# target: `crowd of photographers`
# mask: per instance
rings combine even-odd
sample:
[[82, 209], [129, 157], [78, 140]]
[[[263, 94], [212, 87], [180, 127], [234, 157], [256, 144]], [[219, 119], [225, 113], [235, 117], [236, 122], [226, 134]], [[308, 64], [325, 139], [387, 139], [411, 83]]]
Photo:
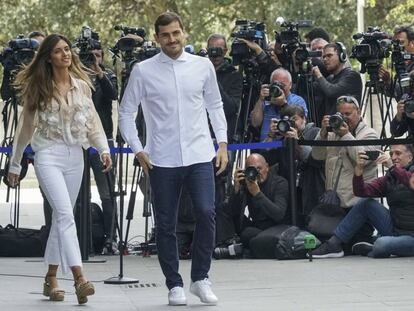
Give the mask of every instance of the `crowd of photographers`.
[[[368, 82], [379, 92], [398, 101], [396, 112], [388, 126], [393, 136], [411, 135], [414, 130], [414, 80], [411, 74], [414, 67], [414, 31], [408, 27], [397, 27], [393, 37], [371, 26], [367, 32], [354, 35], [354, 39], [359, 40], [348, 54], [342, 42], [330, 42], [331, 37], [323, 28], [314, 28], [305, 35], [306, 43], [300, 39], [299, 28], [310, 26], [306, 21], [290, 22], [277, 18], [282, 30], [275, 33], [275, 41], [268, 42], [264, 24], [243, 20], [237, 21], [238, 31], [233, 33], [231, 47], [223, 34], [211, 34], [206, 41], [207, 50], [197, 53], [202, 57], [208, 57], [214, 66], [228, 127], [228, 142], [233, 143], [312, 140], [335, 141], [343, 142], [381, 138], [372, 126], [364, 121], [362, 112], [369, 99], [362, 98], [364, 87], [360, 73], [367, 73]], [[390, 155], [379, 146], [311, 146], [296, 144], [294, 164], [297, 174], [293, 190], [290, 184], [289, 155], [285, 148], [253, 150], [250, 155], [231, 151], [229, 168], [216, 178], [216, 246], [213, 256], [218, 259], [238, 257], [275, 258], [276, 246], [286, 228], [294, 223], [304, 230], [314, 208], [320, 204], [320, 197], [328, 190], [333, 190], [339, 198], [338, 207], [344, 212], [344, 217], [331, 236], [312, 252], [313, 258], [342, 257], [346, 251], [377, 257], [414, 255], [414, 193], [410, 185], [413, 151], [411, 145], [391, 145]], [[116, 45], [110, 49], [115, 59], [120, 59], [125, 64], [121, 79], [103, 65], [104, 50], [97, 34], [88, 27], [83, 27], [81, 35], [74, 45], [82, 62], [94, 83], [93, 100], [105, 130], [110, 146], [114, 146], [112, 115], [113, 104], [122, 94], [133, 66], [159, 52], [153, 43], [147, 40], [145, 30], [141, 28], [115, 26], [122, 34]], [[11, 121], [8, 107], [19, 102], [13, 91], [13, 76], [20, 67], [31, 60], [44, 35], [39, 32], [32, 32], [26, 38], [21, 36], [11, 41], [1, 55], [4, 72], [0, 95], [6, 104], [3, 113], [4, 129], [8, 128]], [[100, 172], [99, 159], [92, 156], [90, 161], [102, 203], [105, 241], [102, 253], [111, 254], [117, 250], [113, 202], [105, 175]], [[192, 215], [192, 202], [183, 188], [178, 218], [177, 235], [181, 258], [190, 258], [194, 219]], [[293, 220], [289, 198], [293, 191], [297, 197], [297, 219]], [[387, 197], [389, 210], [375, 200], [360, 197]], [[353, 70], [348, 56], [355, 58], [361, 65], [360, 71]], [[46, 224], [50, 223], [50, 207], [45, 199], [44, 205]], [[376, 178], [381, 165], [387, 170], [383, 177]], [[384, 67], [383, 60], [391, 56], [391, 68]], [[188, 45], [187, 53], [195, 53], [194, 48]], [[381, 237], [372, 237], [375, 228]], [[391, 107], [379, 107], [388, 111]], [[118, 93], [118, 79], [121, 87]]]

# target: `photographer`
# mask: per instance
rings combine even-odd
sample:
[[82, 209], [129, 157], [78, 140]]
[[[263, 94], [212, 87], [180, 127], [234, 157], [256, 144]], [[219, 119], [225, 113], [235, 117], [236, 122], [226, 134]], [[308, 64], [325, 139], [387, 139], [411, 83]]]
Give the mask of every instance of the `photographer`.
[[412, 73], [410, 76], [410, 94], [403, 94], [397, 105], [397, 112], [390, 124], [390, 130], [391, 134], [395, 137], [400, 137], [408, 131], [409, 136], [412, 136], [414, 132], [414, 89], [413, 87], [414, 77]]
[[316, 79], [314, 86], [315, 91], [324, 95], [324, 101], [323, 106], [317, 107], [318, 116], [317, 120], [321, 120], [324, 115], [336, 113], [336, 99], [340, 96], [348, 94], [354, 96], [358, 103], [360, 102], [362, 94], [362, 81], [359, 73], [356, 72], [346, 65], [347, 59], [345, 48], [340, 42], [325, 45], [322, 56], [324, 64], [330, 76], [325, 78], [317, 66], [313, 67], [312, 72]]
[[256, 258], [274, 258], [274, 250], [276, 246], [277, 236], [281, 230], [279, 225], [288, 223], [286, 210], [288, 206], [288, 184], [285, 178], [278, 175], [275, 168], [269, 168], [268, 164], [264, 158], [259, 154], [253, 153], [246, 160], [246, 167], [244, 171], [240, 168], [235, 171], [234, 176], [234, 193], [231, 199], [231, 205], [238, 216], [244, 216], [244, 207], [247, 205], [249, 213], [249, 218], [242, 224], [241, 239], [244, 247], [250, 249], [252, 256]]
[[[301, 206], [300, 213], [301, 221], [303, 224], [306, 217], [317, 204], [319, 198], [325, 190], [325, 182], [324, 161], [314, 159], [311, 154], [312, 150], [311, 146], [300, 145], [296, 144], [297, 173], [297, 188], [298, 206]], [[281, 121], [271, 123], [270, 130], [273, 136], [278, 135], [285, 137], [290, 137], [299, 140], [314, 140], [320, 129], [313, 123], [307, 123], [307, 121], [303, 107], [296, 105], [291, 105], [285, 107], [281, 112]], [[285, 175], [282, 172], [283, 168], [287, 167], [288, 159], [286, 159], [287, 154], [284, 153], [279, 164], [279, 170], [281, 175]]]
[[307, 109], [306, 104], [303, 98], [290, 92], [292, 85], [292, 79], [290, 73], [286, 70], [282, 68], [279, 68], [272, 72], [270, 83], [272, 84], [262, 84], [259, 98], [256, 103], [251, 113], [251, 125], [256, 128], [260, 129], [260, 141], [264, 141], [269, 136], [269, 128], [272, 118], [280, 119], [280, 112], [283, 107], [287, 105], [296, 104], [303, 107], [303, 108], [307, 116]]
[[222, 98], [225, 115], [227, 123], [227, 127], [228, 141], [231, 142], [235, 133], [236, 120], [240, 105], [243, 83], [243, 76], [235, 67], [231, 65], [231, 59], [225, 57], [228, 51], [225, 37], [220, 34], [211, 34], [207, 41], [208, 55], [216, 71], [217, 78], [220, 94]]
[[[407, 184], [413, 169], [413, 147], [409, 145], [392, 145], [390, 151], [391, 158], [384, 154], [379, 156], [375, 163], [380, 164], [389, 169], [384, 176], [377, 178], [369, 182], [364, 182], [364, 169], [367, 164], [368, 156], [364, 151], [359, 152], [357, 160], [355, 164], [353, 180], [353, 190], [355, 195], [369, 199], [360, 199], [336, 228], [332, 237], [326, 242], [312, 252], [313, 258], [327, 258], [342, 257], [344, 253], [341, 244], [349, 242], [357, 231], [367, 222], [371, 223], [378, 231], [381, 236], [376, 239], [374, 244], [363, 242], [354, 244], [352, 248], [353, 254], [362, 255], [377, 258], [386, 258], [392, 256], [414, 256], [414, 197], [412, 191]], [[389, 207], [388, 209], [373, 198], [386, 197]]]

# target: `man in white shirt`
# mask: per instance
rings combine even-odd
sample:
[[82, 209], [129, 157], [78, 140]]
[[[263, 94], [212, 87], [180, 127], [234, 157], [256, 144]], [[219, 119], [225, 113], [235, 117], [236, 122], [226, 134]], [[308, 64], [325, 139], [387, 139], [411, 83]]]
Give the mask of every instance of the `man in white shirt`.
[[[173, 12], [167, 12], [160, 15], [155, 22], [155, 38], [161, 47], [161, 53], [135, 66], [132, 72], [120, 106], [119, 117], [119, 124], [122, 135], [135, 154], [145, 172], [149, 175], [153, 193], [157, 232], [156, 240], [159, 260], [169, 291], [168, 297], [170, 305], [186, 305], [186, 300], [182, 279], [178, 271], [179, 263], [175, 230], [179, 198], [182, 186], [186, 186], [192, 198], [196, 220], [193, 244], [190, 292], [199, 297], [202, 302], [215, 305], [218, 300], [211, 289], [208, 277], [214, 245], [215, 223], [214, 198], [214, 173], [212, 161], [215, 155], [214, 145], [210, 136], [206, 109], [218, 144], [216, 163], [217, 174], [221, 173], [227, 165], [227, 127], [220, 94], [213, 65], [208, 59], [184, 52], [185, 36], [181, 18]], [[146, 145], [144, 150], [136, 132], [134, 116], [141, 104], [146, 124]]]

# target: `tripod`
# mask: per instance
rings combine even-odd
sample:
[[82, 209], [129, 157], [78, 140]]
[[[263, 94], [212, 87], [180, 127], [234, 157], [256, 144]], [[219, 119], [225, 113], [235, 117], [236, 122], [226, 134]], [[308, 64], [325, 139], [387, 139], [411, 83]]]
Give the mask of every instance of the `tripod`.
[[391, 122], [391, 117], [388, 111], [391, 109], [392, 97], [390, 97], [389, 102], [385, 93], [384, 84], [378, 77], [378, 69], [373, 68], [371, 72], [369, 68], [367, 73], [370, 73], [370, 81], [366, 81], [360, 108], [362, 112], [362, 117], [365, 117], [367, 112], [368, 106], [370, 113], [370, 125], [373, 129], [375, 127], [374, 118], [374, 99], [376, 99], [378, 106], [382, 129], [381, 128], [380, 138], [385, 138], [386, 136], [385, 126], [387, 122]]

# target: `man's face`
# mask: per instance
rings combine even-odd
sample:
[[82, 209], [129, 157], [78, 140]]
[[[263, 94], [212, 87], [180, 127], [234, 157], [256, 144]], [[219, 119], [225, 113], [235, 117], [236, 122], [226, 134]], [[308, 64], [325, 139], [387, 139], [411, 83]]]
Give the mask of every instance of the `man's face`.
[[162, 51], [172, 59], [176, 59], [182, 54], [185, 43], [185, 38], [183, 30], [182, 30], [178, 21], [176, 21], [164, 26], [159, 26], [159, 30], [158, 34], [155, 34], [155, 38], [156, 42], [160, 44]]
[[92, 50], [92, 52], [97, 62], [97, 64], [102, 64], [103, 60], [102, 54], [102, 50], [100, 50], [94, 49], [96, 50]]
[[351, 131], [355, 130], [361, 118], [360, 111], [353, 103], [342, 103], [338, 108], [338, 112], [340, 112], [344, 117], [349, 127], [350, 131]]
[[46, 37], [40, 36], [36, 36], [31, 38], [34, 39], [38, 41], [40, 45], [42, 43], [45, 38]]
[[337, 51], [333, 48], [327, 48], [323, 50], [322, 55], [323, 61], [326, 68], [329, 73], [331, 73], [335, 72], [339, 68], [341, 64], [339, 60], [339, 57]]
[[300, 132], [302, 132], [304, 129], [306, 125], [306, 119], [304, 117], [300, 116], [297, 114], [296, 114], [290, 118], [292, 119], [290, 120], [294, 121], [295, 125], [295, 128]]
[[255, 167], [258, 171], [259, 173], [258, 184], [262, 183], [267, 180], [269, 169], [268, 163], [263, 159], [265, 158], [256, 155], [252, 155], [250, 156], [249, 156], [246, 162], [246, 167], [251, 166]]
[[311, 43], [311, 47], [310, 45], [311, 51], [323, 51], [324, 46], [329, 43], [325, 42], [327, 41], [321, 40], [313, 40]]
[[285, 74], [281, 73], [277, 73], [272, 76], [272, 82], [278, 81], [279, 82], [283, 84], [283, 89], [285, 97], [286, 97], [289, 95], [292, 83], [291, 82]]
[[407, 33], [405, 32], [401, 32], [396, 34], [395, 33], [394, 39], [398, 39], [403, 45], [406, 51], [410, 51], [408, 52], [414, 51], [414, 43], [413, 41], [409, 41], [407, 37]]
[[222, 39], [213, 39], [208, 42], [208, 49], [211, 48], [221, 48], [223, 51], [223, 55], [214, 57], [209, 57], [210, 60], [216, 69], [221, 65], [224, 63], [224, 59], [227, 52], [227, 47], [226, 49], [225, 41]]
[[394, 164], [399, 167], [404, 167], [408, 165], [413, 159], [412, 155], [408, 150], [405, 145], [392, 145], [390, 149], [390, 153], [391, 159], [393, 163]]

